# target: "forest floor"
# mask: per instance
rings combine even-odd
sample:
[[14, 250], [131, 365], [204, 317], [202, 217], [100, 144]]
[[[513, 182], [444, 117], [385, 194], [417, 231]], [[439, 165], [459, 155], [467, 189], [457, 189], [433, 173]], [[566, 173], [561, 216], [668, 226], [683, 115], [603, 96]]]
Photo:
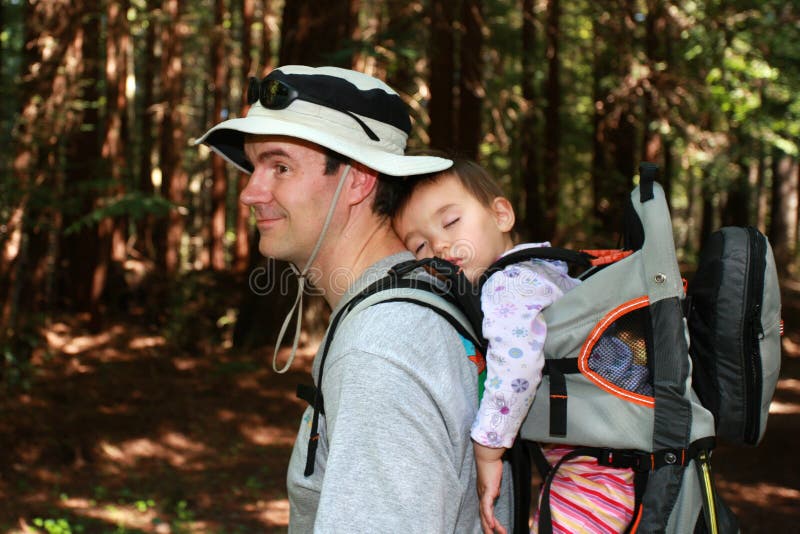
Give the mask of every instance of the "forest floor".
[[[296, 385], [307, 380], [314, 347], [304, 348], [290, 372], [281, 376], [271, 372], [266, 349], [244, 356], [221, 348], [191, 353], [170, 349], [162, 335], [140, 325], [141, 321], [118, 320], [96, 334], [90, 334], [82, 317], [69, 317], [48, 326], [45, 344], [36, 350], [33, 362], [36, 373], [25, 387], [0, 392], [0, 532], [9, 533], [240, 533], [285, 531], [289, 515], [283, 478], [303, 403], [293, 396]], [[719, 447], [713, 458], [718, 489], [739, 517], [744, 532], [797, 532], [800, 516], [800, 283], [785, 287], [783, 316], [786, 324], [782, 370], [765, 438], [756, 449]]]

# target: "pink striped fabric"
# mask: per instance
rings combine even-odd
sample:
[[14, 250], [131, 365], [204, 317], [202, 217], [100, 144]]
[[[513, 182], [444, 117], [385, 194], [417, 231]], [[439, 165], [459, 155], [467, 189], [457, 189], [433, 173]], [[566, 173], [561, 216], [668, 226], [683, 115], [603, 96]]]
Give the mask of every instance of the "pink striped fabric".
[[[598, 466], [596, 458], [580, 456], [567, 461], [560, 467], [551, 484], [550, 503], [554, 534], [592, 533], [601, 534], [616, 534], [624, 531], [632, 519], [634, 504], [633, 470]], [[545, 446], [544, 453], [549, 464], [553, 465], [574, 448], [565, 446]], [[535, 534], [538, 530], [538, 518], [539, 514], [537, 510], [531, 532]]]

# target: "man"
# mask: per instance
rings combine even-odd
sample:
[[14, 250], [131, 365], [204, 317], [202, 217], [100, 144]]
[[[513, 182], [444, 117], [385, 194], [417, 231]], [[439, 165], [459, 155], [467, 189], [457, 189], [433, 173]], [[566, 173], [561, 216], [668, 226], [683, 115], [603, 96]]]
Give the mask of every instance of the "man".
[[[480, 532], [470, 428], [477, 406], [477, 368], [467, 357], [462, 341], [449, 323], [427, 308], [407, 302], [386, 302], [346, 316], [335, 333], [322, 369], [319, 352], [312, 368], [315, 379], [325, 374], [320, 388], [324, 401], [304, 413], [287, 474], [291, 532]], [[295, 66], [279, 68], [261, 81], [251, 80], [248, 100], [253, 104], [245, 118], [228, 120], [212, 128], [200, 140], [251, 176], [239, 199], [253, 211], [260, 234], [259, 249], [262, 254], [292, 262], [300, 276], [297, 317], [301, 317], [302, 291], [308, 278], [323, 294], [336, 316], [353, 296], [380, 277], [394, 264], [413, 258], [392, 230], [387, 215], [392, 190], [380, 184], [407, 176], [439, 171], [452, 165], [444, 158], [403, 155], [411, 122], [401, 98], [383, 82], [358, 72], [329, 67], [315, 68]], [[508, 504], [499, 502], [498, 512], [508, 525]]]

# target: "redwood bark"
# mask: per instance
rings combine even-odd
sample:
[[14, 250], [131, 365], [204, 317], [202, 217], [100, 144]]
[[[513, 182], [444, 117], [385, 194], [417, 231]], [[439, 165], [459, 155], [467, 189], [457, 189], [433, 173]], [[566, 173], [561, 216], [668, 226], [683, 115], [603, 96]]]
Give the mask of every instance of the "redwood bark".
[[429, 76], [430, 98], [428, 107], [430, 122], [429, 128], [430, 146], [437, 149], [450, 150], [455, 144], [455, 118], [454, 95], [455, 84], [454, 75], [456, 69], [455, 60], [454, 3], [447, 0], [431, 0], [429, 9], [431, 22], [430, 27], [430, 72]]
[[[163, 0], [162, 9], [166, 19], [161, 32], [163, 47], [161, 66], [162, 96], [164, 107], [159, 139], [160, 143], [159, 160], [162, 178], [161, 192], [170, 201], [179, 207], [184, 204], [187, 181], [187, 174], [182, 165], [182, 152], [185, 145], [185, 116], [181, 109], [184, 85], [183, 60], [183, 38], [186, 30], [182, 18], [182, 8], [185, 4], [177, 0]], [[167, 274], [176, 274], [180, 266], [180, 247], [184, 226], [183, 215], [176, 209], [172, 209], [166, 220], [160, 221], [157, 237], [157, 247], [159, 252], [158, 263]]]
[[536, 42], [536, 9], [534, 0], [523, 0], [522, 48], [522, 94], [525, 104], [521, 133], [522, 180], [525, 192], [525, 222], [524, 227], [526, 239], [539, 241], [552, 237], [544, 235], [540, 221], [544, 208], [544, 203], [541, 194], [542, 178], [539, 165], [540, 165], [539, 141], [537, 133], [538, 123], [537, 119], [538, 107], [534, 78], [537, 65]]
[[557, 228], [558, 219], [559, 173], [559, 150], [561, 130], [560, 123], [560, 107], [561, 103], [559, 43], [560, 39], [560, 19], [561, 13], [560, 0], [548, 0], [547, 7], [546, 38], [546, 56], [548, 64], [548, 75], [545, 88], [546, 105], [545, 112], [544, 169], [544, 208], [541, 221], [542, 231], [546, 236], [554, 236]]
[[479, 147], [482, 135], [481, 119], [484, 90], [482, 69], [483, 65], [483, 27], [482, 2], [478, 0], [463, 0], [461, 19], [464, 29], [461, 40], [460, 55], [459, 99], [457, 137], [457, 149], [463, 155], [476, 161], [479, 157]]
[[[222, 271], [226, 268], [225, 253], [226, 207], [228, 175], [227, 177], [226, 161], [214, 151], [212, 158], [211, 222], [209, 247], [211, 268], [217, 271]], [[212, 43], [211, 69], [213, 78], [213, 124], [223, 121], [223, 110], [226, 106], [228, 71], [226, 58], [228, 54], [227, 45], [227, 37], [224, 25], [225, 4], [224, 0], [214, 0], [214, 32]], [[244, 54], [249, 56], [249, 50]]]

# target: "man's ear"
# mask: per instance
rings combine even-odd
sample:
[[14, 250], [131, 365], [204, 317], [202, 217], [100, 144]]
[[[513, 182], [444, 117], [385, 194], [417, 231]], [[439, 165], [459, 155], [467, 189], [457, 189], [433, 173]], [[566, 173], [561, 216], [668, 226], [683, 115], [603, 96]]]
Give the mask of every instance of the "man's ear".
[[510, 232], [514, 226], [515, 220], [515, 214], [512, 206], [509, 200], [504, 197], [496, 197], [492, 202], [491, 208], [497, 225], [502, 232]]
[[349, 179], [349, 185], [347, 188], [347, 197], [351, 205], [359, 204], [372, 195], [376, 188], [377, 184], [377, 172], [359, 163], [352, 162]]

